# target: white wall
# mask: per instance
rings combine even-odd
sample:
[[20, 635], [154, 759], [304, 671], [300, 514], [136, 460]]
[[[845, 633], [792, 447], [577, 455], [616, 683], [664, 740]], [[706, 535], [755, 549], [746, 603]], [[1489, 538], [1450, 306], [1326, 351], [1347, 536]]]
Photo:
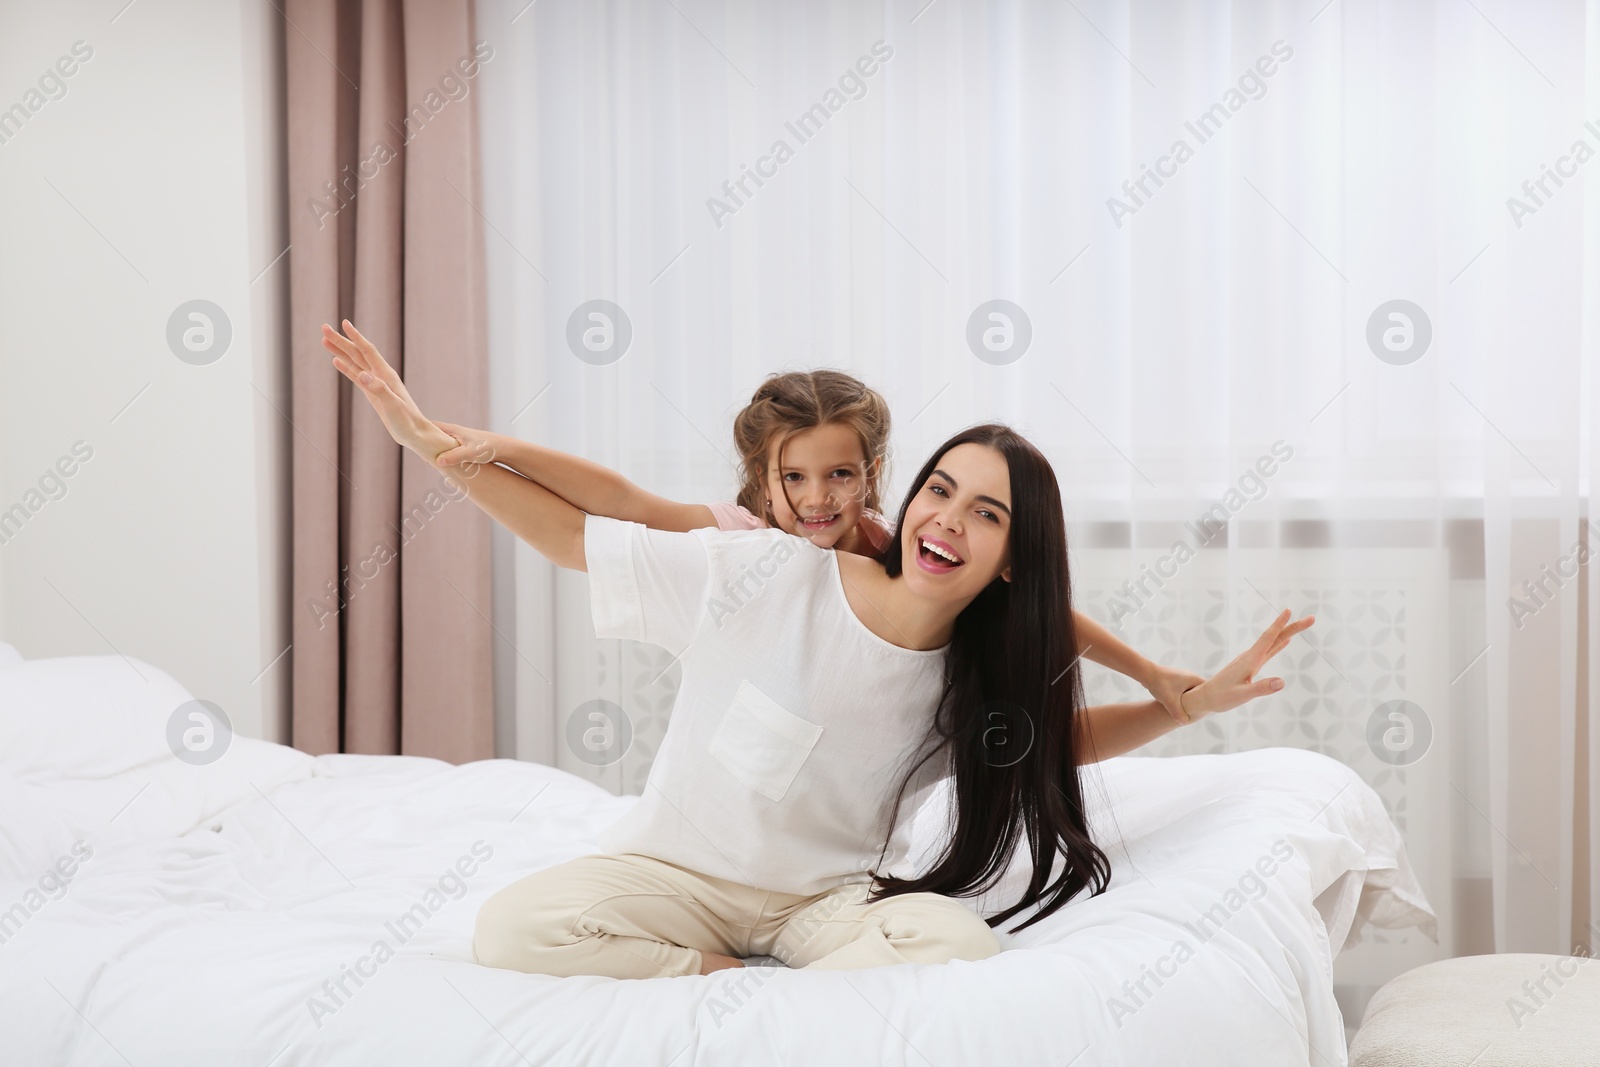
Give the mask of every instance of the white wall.
[[[266, 269], [287, 243], [282, 197], [281, 17], [267, 0], [215, 3], [192, 0], [114, 0], [58, 5], [0, 0], [0, 110], [41, 101], [26, 95], [76, 43], [93, 54], [49, 98], [0, 144], [0, 449], [0, 513], [24, 505], [0, 531], [0, 636], [34, 657], [118, 653], [154, 664], [226, 711], [242, 734], [282, 740], [286, 726], [290, 656], [265, 670], [287, 645], [288, 444], [285, 303], [288, 256]], [[192, 298], [213, 301], [231, 321], [232, 342], [223, 357], [205, 366], [180, 361], [165, 340], [169, 315]], [[58, 488], [46, 475], [80, 440], [92, 454]]]

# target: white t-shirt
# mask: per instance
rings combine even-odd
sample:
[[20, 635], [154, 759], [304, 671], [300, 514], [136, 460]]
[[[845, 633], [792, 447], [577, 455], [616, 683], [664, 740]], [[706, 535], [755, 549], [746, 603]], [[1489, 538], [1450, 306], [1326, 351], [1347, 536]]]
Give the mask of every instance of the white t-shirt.
[[[944, 682], [945, 650], [915, 651], [896, 646], [871, 632], [848, 605], [835, 553], [778, 530], [665, 532], [589, 515], [584, 540], [597, 636], [650, 642], [679, 657], [683, 677], [664, 738], [639, 801], [599, 838], [602, 852], [643, 854], [756, 888], [810, 896], [846, 884], [868, 881], [886, 836], [895, 795], [913, 756], [927, 738]], [[904, 803], [881, 871], [907, 855], [911, 820], [925, 791], [949, 772], [946, 757], [936, 755], [920, 770]]]

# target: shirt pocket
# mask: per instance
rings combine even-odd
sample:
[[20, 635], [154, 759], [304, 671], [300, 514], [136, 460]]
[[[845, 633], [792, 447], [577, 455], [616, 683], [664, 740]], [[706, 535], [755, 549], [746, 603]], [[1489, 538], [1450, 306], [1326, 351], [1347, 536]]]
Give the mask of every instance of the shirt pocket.
[[775, 802], [782, 800], [823, 731], [823, 727], [794, 715], [748, 681], [742, 681], [710, 742], [709, 751], [738, 781]]

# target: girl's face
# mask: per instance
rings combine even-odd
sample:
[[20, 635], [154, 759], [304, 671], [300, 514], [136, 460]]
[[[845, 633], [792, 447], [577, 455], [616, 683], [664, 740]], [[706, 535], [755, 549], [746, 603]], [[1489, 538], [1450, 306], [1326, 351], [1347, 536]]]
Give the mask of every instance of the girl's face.
[[868, 486], [866, 458], [859, 436], [846, 425], [827, 424], [796, 433], [774, 447], [768, 464], [766, 492], [769, 512], [766, 518], [774, 526], [812, 541], [816, 546], [830, 549], [855, 528], [862, 516]]
[[939, 458], [936, 467], [907, 507], [904, 527], [899, 531], [903, 564], [902, 573], [910, 588], [922, 597], [953, 602], [970, 602], [997, 577], [1011, 581], [1009, 536], [1012, 521], [1009, 466], [1000, 452], [983, 444], [967, 443], [956, 446]]

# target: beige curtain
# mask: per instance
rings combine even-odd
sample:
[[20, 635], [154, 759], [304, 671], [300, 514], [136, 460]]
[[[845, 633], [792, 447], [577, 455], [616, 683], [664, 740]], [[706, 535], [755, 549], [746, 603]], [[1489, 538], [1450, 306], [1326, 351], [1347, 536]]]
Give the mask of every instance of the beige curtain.
[[485, 422], [487, 369], [481, 232], [475, 210], [478, 182], [474, 81], [477, 72], [471, 0], [287, 0], [286, 66], [291, 295], [293, 466], [293, 745], [307, 751], [422, 755], [458, 762], [493, 757], [489, 520], [420, 461], [395, 445], [366, 403], [334, 369], [320, 342], [320, 326], [348, 317], [385, 352], [424, 411], [443, 420], [481, 426]]

